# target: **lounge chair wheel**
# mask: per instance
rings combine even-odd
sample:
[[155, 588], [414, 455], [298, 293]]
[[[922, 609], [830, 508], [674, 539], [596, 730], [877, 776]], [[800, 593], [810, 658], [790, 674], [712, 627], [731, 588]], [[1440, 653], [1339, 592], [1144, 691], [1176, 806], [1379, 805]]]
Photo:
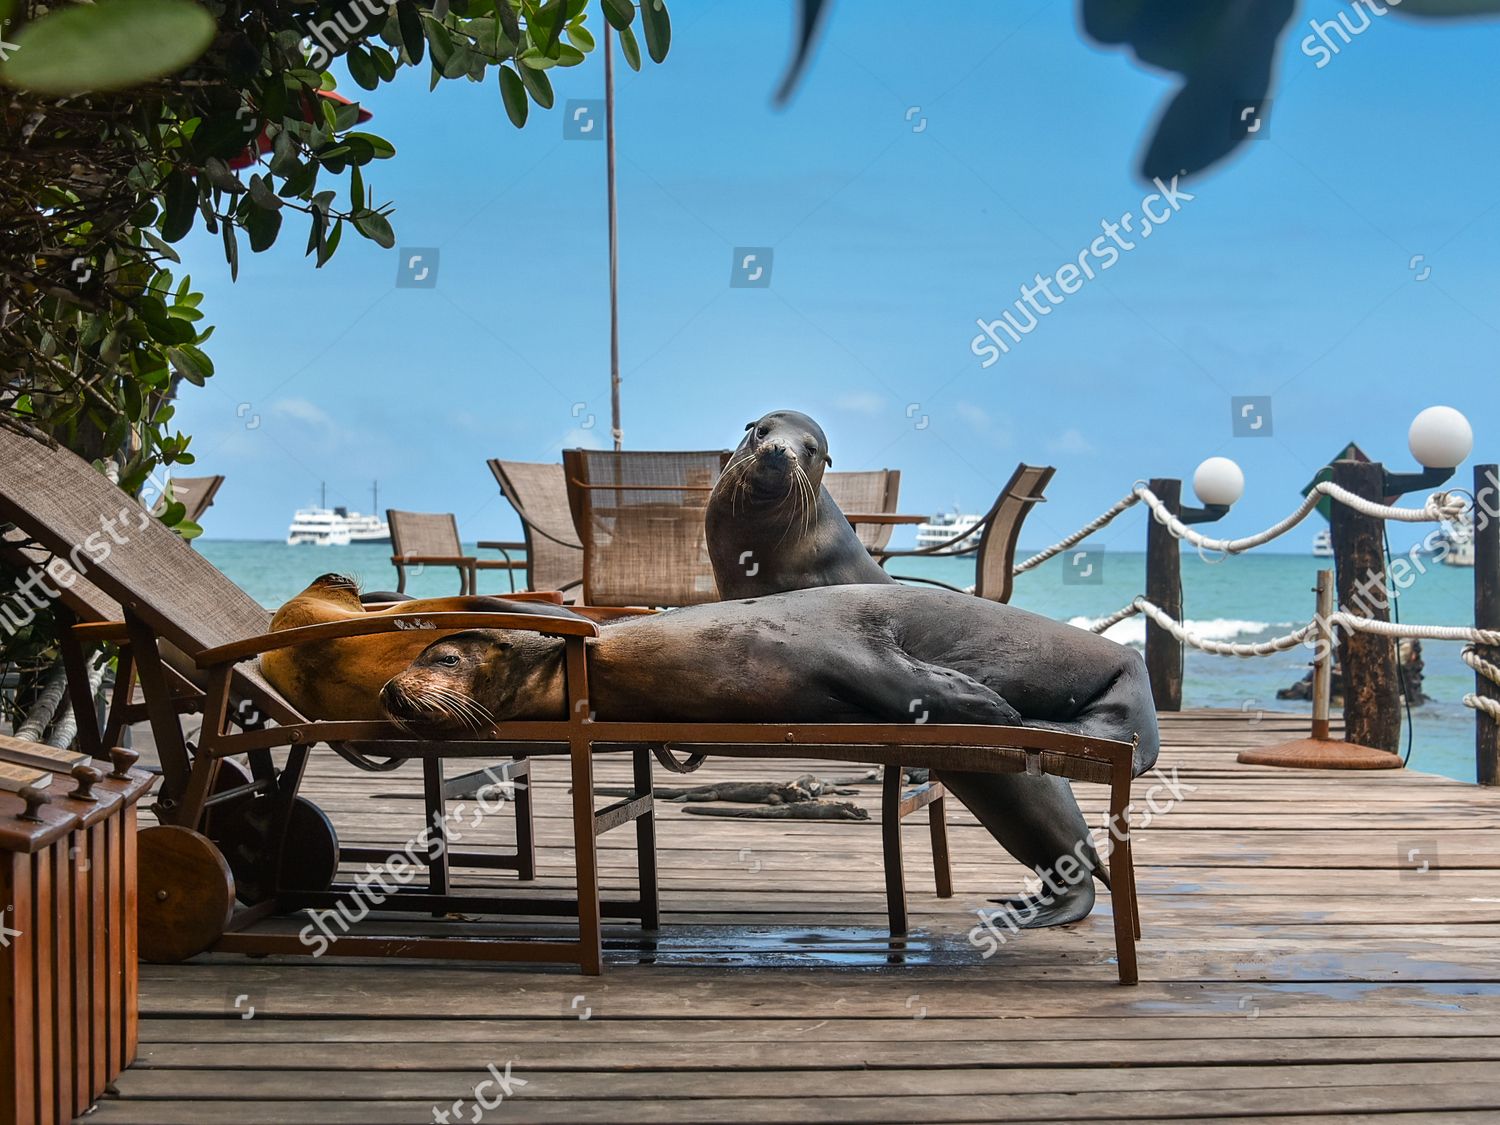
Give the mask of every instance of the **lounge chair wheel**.
[[160, 963], [178, 963], [212, 947], [224, 933], [234, 908], [235, 886], [230, 867], [214, 843], [197, 831], [177, 825], [156, 825], [138, 833], [138, 909], [139, 953], [143, 960]]
[[[271, 897], [274, 892], [261, 866], [261, 859], [272, 846], [270, 827], [273, 804], [271, 797], [256, 797], [232, 804], [215, 813], [214, 835], [233, 873], [239, 901], [252, 906]], [[337, 872], [339, 856], [338, 837], [329, 819], [317, 805], [301, 796], [294, 798], [278, 882], [282, 891], [327, 891]]]

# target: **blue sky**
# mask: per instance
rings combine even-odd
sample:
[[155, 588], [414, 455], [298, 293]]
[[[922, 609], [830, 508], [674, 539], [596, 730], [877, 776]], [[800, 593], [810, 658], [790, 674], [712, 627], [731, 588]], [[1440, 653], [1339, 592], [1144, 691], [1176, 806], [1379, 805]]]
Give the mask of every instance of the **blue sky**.
[[[1304, 4], [1284, 44], [1264, 136], [1184, 188], [1195, 197], [987, 368], [970, 349], [977, 319], [997, 319], [1035, 277], [1072, 260], [1150, 191], [1131, 171], [1173, 80], [1081, 39], [1073, 6], [1050, 0], [974, 6], [956, 30], [913, 18], [910, 3], [838, 2], [808, 77], [788, 110], [770, 106], [792, 35], [793, 3], [675, 0], [673, 49], [665, 65], [617, 71], [625, 447], [730, 448], [748, 420], [777, 407], [808, 411], [828, 430], [836, 469], [901, 468], [903, 511], [984, 510], [1019, 459], [1058, 466], [1047, 503], [1030, 516], [1025, 544], [1050, 542], [1110, 505], [1139, 477], [1189, 476], [1204, 456], [1231, 455], [1246, 470], [1246, 497], [1219, 529], [1244, 535], [1283, 516], [1312, 472], [1351, 438], [1395, 468], [1408, 468], [1406, 425], [1422, 406], [1447, 402], [1471, 416], [1478, 460], [1500, 459], [1495, 358], [1500, 338], [1500, 128], [1492, 108], [1500, 29], [1491, 23], [1431, 24], [1385, 15], [1320, 69], [1298, 47], [1310, 18], [1332, 19], [1342, 4]], [[218, 375], [182, 398], [178, 416], [205, 470], [229, 477], [207, 522], [210, 537], [275, 538], [326, 480], [330, 501], [368, 510], [370, 480], [381, 481], [381, 506], [456, 512], [465, 538], [512, 537], [519, 529], [483, 464], [488, 457], [551, 461], [565, 445], [607, 443], [609, 413], [603, 144], [564, 139], [564, 101], [602, 96], [602, 59], [553, 73], [559, 107], [514, 130], [493, 84], [444, 83], [433, 93], [415, 72], [363, 99], [399, 154], [366, 174], [379, 199], [394, 199], [398, 247], [440, 250], [435, 289], [397, 288], [398, 255], [351, 236], [321, 272], [300, 255], [306, 232], [289, 222], [278, 249], [245, 259], [232, 285], [216, 239], [194, 233], [183, 257], [204, 292]], [[1270, 437], [1234, 437], [1230, 398], [1271, 395]], [[737, 246], [773, 248], [770, 288], [729, 286]], [[1139, 513], [1100, 537], [1114, 549], [1140, 549]], [[1312, 529], [1292, 533], [1288, 549], [1304, 550]], [[1393, 526], [1397, 547], [1415, 534]]]

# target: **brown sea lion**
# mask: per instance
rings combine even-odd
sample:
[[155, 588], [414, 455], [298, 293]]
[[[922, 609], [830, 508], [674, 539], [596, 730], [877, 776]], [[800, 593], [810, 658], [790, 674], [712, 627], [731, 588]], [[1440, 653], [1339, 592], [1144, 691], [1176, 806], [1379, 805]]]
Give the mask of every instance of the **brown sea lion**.
[[[379, 701], [380, 689], [392, 674], [409, 664], [435, 636], [430, 632], [396, 632], [332, 640], [271, 651], [259, 658], [265, 678], [308, 719], [375, 720], [386, 718]], [[357, 583], [351, 577], [326, 573], [277, 610], [271, 621], [272, 632], [328, 622], [364, 618], [374, 614], [438, 612], [505, 612], [570, 617], [579, 615], [546, 601], [516, 601], [480, 596], [457, 596], [428, 599], [406, 599], [381, 610], [369, 610], [362, 604]]]
[[[1034, 726], [1125, 741], [1138, 740], [1133, 765], [1137, 775], [1154, 764], [1160, 744], [1156, 715], [1143, 660], [1136, 652], [1099, 636], [1016, 608], [963, 594], [897, 586], [845, 585], [690, 607], [614, 624], [589, 643], [591, 705], [601, 721], [920, 722]], [[382, 699], [390, 716], [416, 731], [451, 736], [492, 721], [564, 717], [563, 640], [522, 631], [467, 631], [433, 643], [383, 689]], [[1063, 779], [963, 772], [940, 775], [1008, 851], [1039, 871], [1049, 871], [1070, 852], [1099, 864], [1071, 791]], [[1093, 886], [1085, 876], [1036, 912], [1031, 926], [1075, 920], [1093, 908]], [[1058, 786], [993, 785], [1016, 780], [1058, 782]]]
[[706, 515], [707, 544], [720, 597], [725, 600], [816, 587], [856, 583], [891, 583], [895, 581], [878, 565], [822, 483], [824, 471], [832, 463], [824, 430], [807, 415], [792, 411], [775, 411], [746, 426], [746, 433], [710, 494]]

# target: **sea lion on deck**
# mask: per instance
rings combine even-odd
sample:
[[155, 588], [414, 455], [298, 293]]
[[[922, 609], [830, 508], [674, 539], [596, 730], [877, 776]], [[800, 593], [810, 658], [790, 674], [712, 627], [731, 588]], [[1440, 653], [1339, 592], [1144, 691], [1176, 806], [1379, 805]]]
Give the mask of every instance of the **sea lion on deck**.
[[[433, 632], [394, 632], [332, 640], [269, 651], [259, 658], [266, 679], [307, 719], [378, 720], [386, 718], [379, 700], [380, 689], [393, 674], [408, 664], [435, 638]], [[504, 612], [576, 618], [574, 613], [550, 602], [522, 602], [482, 596], [457, 596], [427, 599], [402, 599], [384, 610], [369, 610], [363, 605], [356, 580], [339, 574], [324, 574], [276, 611], [271, 622], [272, 631], [388, 613], [457, 612]]]
[[710, 494], [706, 515], [707, 544], [720, 598], [729, 599], [818, 587], [858, 583], [895, 583], [872, 557], [821, 481], [830, 463], [826, 434], [814, 419], [795, 411], [775, 411], [746, 426], [746, 433]]
[[[1154, 764], [1160, 744], [1145, 662], [1133, 650], [1051, 619], [968, 595], [903, 586], [841, 585], [738, 601], [704, 604], [612, 624], [589, 643], [591, 707], [602, 721], [929, 722], [1033, 726], [1124, 741], [1138, 740], [1133, 763], [1137, 775]], [[449, 735], [505, 720], [564, 717], [563, 640], [523, 631], [466, 631], [432, 643], [381, 691], [388, 715], [416, 732]], [[940, 775], [1008, 851], [1041, 872], [1077, 848], [1099, 866], [1072, 792], [1061, 778], [963, 772]], [[1030, 920], [1032, 926], [1075, 920], [1093, 908], [1092, 882], [1083, 877]], [[1018, 785], [1016, 780], [1058, 782], [1056, 788]]]

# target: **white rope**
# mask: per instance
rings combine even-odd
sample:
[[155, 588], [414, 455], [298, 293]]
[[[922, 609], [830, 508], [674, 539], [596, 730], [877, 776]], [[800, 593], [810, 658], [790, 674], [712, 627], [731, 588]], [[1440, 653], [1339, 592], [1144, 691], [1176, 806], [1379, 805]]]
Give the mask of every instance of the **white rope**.
[[[1479, 675], [1493, 683], [1500, 685], [1500, 667], [1480, 656], [1474, 646], [1470, 645], [1465, 648], [1461, 655], [1465, 663]], [[1479, 695], [1475, 693], [1466, 693], [1461, 701], [1465, 706], [1483, 712], [1496, 722], [1500, 722], [1500, 700]]]
[[1119, 515], [1143, 499], [1134, 489], [1109, 509], [1072, 534], [1021, 562], [1013, 567], [1013, 575], [1021, 575], [1076, 544], [1109, 523]]
[[1329, 617], [1329, 626], [1338, 626], [1352, 632], [1362, 632], [1399, 639], [1421, 639], [1445, 641], [1467, 641], [1471, 644], [1500, 645], [1500, 631], [1484, 630], [1469, 626], [1450, 626], [1397, 624], [1339, 611]]
[[1102, 634], [1115, 625], [1142, 612], [1134, 600], [1133, 602], [1110, 615], [1097, 621], [1090, 626], [1088, 631], [1098, 634]]
[[14, 737], [33, 742], [40, 742], [47, 726], [53, 719], [64, 699], [67, 685], [66, 671], [59, 660], [53, 667], [41, 692], [25, 720], [14, 732]]
[[1174, 537], [1185, 540], [1202, 549], [1230, 554], [1237, 554], [1272, 541], [1300, 523], [1317, 505], [1324, 494], [1371, 518], [1404, 522], [1438, 522], [1459, 518], [1467, 508], [1467, 504], [1458, 493], [1442, 492], [1431, 494], [1421, 509], [1395, 507], [1371, 502], [1329, 481], [1318, 483], [1294, 512], [1276, 524], [1254, 535], [1231, 540], [1210, 538], [1200, 534], [1184, 523], [1145, 485], [1136, 485], [1135, 493], [1150, 507], [1155, 519], [1166, 527]]

